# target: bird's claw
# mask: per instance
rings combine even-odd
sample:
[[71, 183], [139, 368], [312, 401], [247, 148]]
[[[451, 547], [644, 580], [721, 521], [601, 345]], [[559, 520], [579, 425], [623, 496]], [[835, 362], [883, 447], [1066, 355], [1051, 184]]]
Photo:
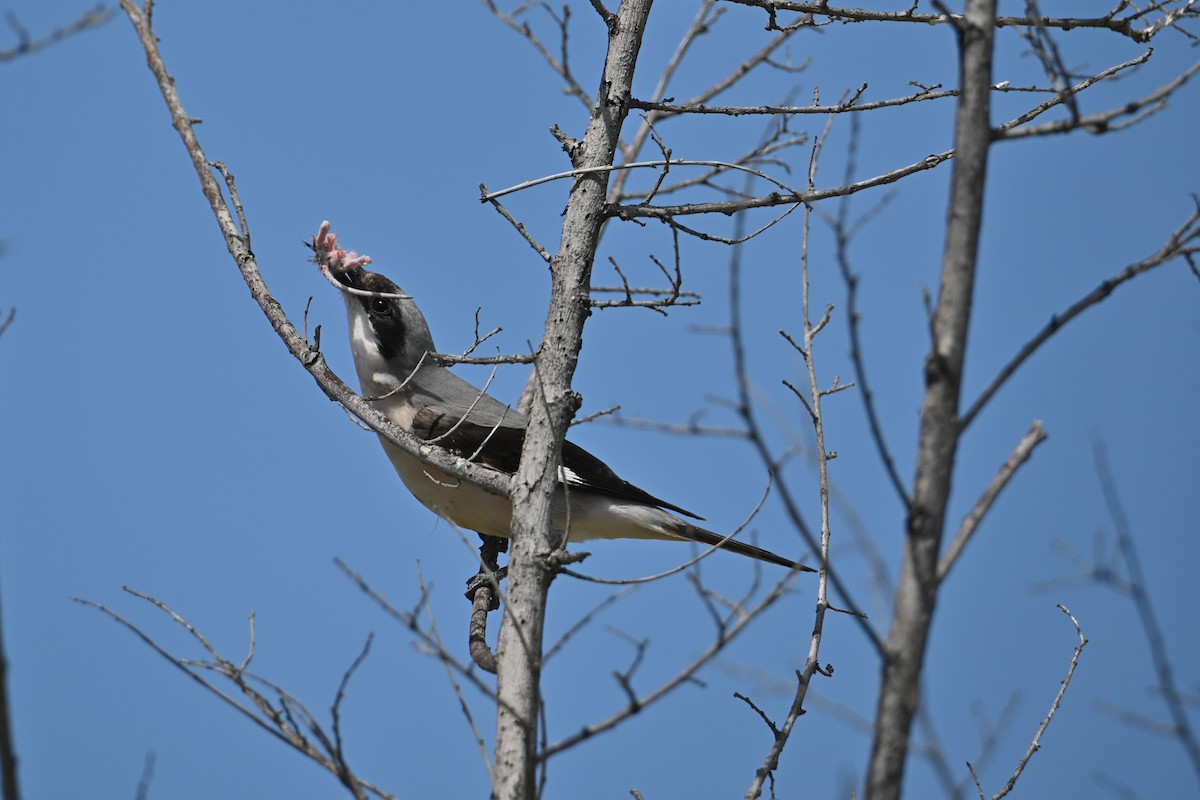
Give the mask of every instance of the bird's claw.
[[485, 587], [492, 591], [488, 606], [489, 611], [499, 609], [499, 582], [506, 577], [507, 567], [503, 567], [495, 570], [487, 571], [482, 570], [467, 581], [467, 589], [464, 596], [473, 603], [478, 590]]

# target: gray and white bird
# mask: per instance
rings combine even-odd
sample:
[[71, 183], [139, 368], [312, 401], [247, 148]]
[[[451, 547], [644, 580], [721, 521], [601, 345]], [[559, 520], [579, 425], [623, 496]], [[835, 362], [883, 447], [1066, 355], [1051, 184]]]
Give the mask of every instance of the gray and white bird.
[[[358, 295], [344, 292], [352, 352], [363, 396], [389, 419], [414, 435], [481, 465], [512, 475], [518, 470], [527, 423], [526, 417], [431, 360], [435, 345], [426, 320], [414, 301], [385, 276], [358, 267], [335, 274], [342, 285], [376, 295]], [[561, 531], [569, 518], [569, 540], [625, 538], [693, 541], [802, 571], [815, 571], [772, 552], [705, 530], [678, 517], [702, 518], [628, 483], [596, 457], [568, 441], [563, 446], [560, 481], [567, 489], [557, 491], [553, 524]], [[380, 437], [384, 449], [406, 487], [427, 508], [456, 526], [487, 535], [510, 538], [512, 510], [510, 501], [445, 473]]]

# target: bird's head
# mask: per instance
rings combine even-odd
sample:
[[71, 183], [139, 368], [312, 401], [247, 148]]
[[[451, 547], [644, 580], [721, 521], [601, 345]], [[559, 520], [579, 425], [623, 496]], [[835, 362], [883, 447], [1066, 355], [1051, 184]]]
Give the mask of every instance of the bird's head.
[[424, 354], [435, 352], [434, 342], [426, 320], [414, 301], [402, 292], [396, 284], [386, 277], [361, 267], [334, 274], [336, 279], [346, 287], [373, 294], [363, 295], [342, 292], [346, 304], [352, 352], [364, 394], [382, 394], [395, 390], [423, 361], [430, 363]]

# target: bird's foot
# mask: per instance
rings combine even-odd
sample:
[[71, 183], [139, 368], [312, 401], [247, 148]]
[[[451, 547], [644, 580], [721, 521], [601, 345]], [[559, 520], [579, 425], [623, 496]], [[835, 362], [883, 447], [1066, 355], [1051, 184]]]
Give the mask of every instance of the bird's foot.
[[487, 603], [487, 611], [499, 609], [499, 583], [506, 577], [507, 567], [490, 570], [481, 569], [480, 572], [468, 579], [465, 597], [474, 603], [476, 599], [476, 594], [481, 589], [486, 589], [489, 596]]

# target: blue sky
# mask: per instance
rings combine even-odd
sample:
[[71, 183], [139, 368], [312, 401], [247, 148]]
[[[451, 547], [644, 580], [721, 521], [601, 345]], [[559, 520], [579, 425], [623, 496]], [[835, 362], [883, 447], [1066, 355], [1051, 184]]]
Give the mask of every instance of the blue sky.
[[[333, 796], [337, 783], [207, 695], [133, 637], [71, 597], [108, 604], [187, 657], [202, 655], [156, 611], [120, 591], [124, 584], [166, 600], [235, 660], [246, 652], [249, 611], [257, 616], [256, 670], [323, 712], [370, 631], [377, 639], [345, 702], [346, 746], [359, 773], [402, 797], [479, 795], [486, 773], [442, 668], [342, 576], [332, 561], [341, 557], [404, 609], [416, 603], [418, 563], [448, 647], [465, 652], [466, 605], [460, 589], [474, 562], [457, 534], [409, 498], [373, 439], [328, 402], [271, 333], [228, 257], [129, 25], [124, 18], [3, 67], [5, 108], [0, 308], [17, 307], [17, 319], [0, 341], [0, 582], [22, 782], [28, 797], [132, 796], [148, 750], [157, 758], [150, 796]], [[477, 194], [568, 168], [548, 126], [579, 134], [585, 118], [528, 45], [475, 4], [291, 4], [161, 3], [154, 12], [164, 54], [209, 156], [236, 174], [263, 276], [293, 319], [321, 325], [329, 363], [352, 377], [340, 300], [306, 261], [302, 243], [324, 218], [418, 300], [445, 352], [470, 345], [475, 309], [504, 352], [524, 351], [540, 334], [548, 287], [544, 264]], [[1090, 640], [1066, 702], [1020, 784], [1025, 796], [1104, 795], [1094, 776], [1105, 769], [1147, 797], [1184, 795], [1197, 785], [1177, 745], [1113, 719], [1103, 702], [1164, 719], [1144, 638], [1129, 601], [1085, 582], [1041, 583], [1078, 574], [1060, 545], [1091, 558], [1099, 534], [1113, 537], [1093, 464], [1092, 441], [1105, 443], [1181, 686], [1197, 687], [1196, 601], [1200, 282], [1178, 263], [1136, 280], [1064, 330], [1003, 389], [965, 437], [950, 520], [954, 526], [1035, 417], [1051, 435], [1007, 490], [950, 579], [933, 632], [925, 691], [950, 767], [981, 758], [976, 712], [995, 717], [1015, 695], [1013, 719], [982, 774], [989, 795], [1004, 783], [1064, 677], [1075, 634], [1054, 604], [1070, 606]], [[994, 148], [964, 396], [972, 399], [1007, 358], [1055, 313], [1158, 245], [1189, 214], [1199, 183], [1197, 88], [1186, 86], [1167, 110], [1123, 134], [1004, 143]], [[808, 647], [815, 582], [802, 577], [795, 593], [766, 615], [695, 685], [552, 763], [548, 796], [726, 796], [743, 792], [771, 741], [735, 690], [782, 718], [788, 684]], [[659, 314], [607, 309], [589, 320], [577, 381], [587, 413], [619, 404], [630, 418], [734, 422], [713, 398], [731, 396], [729, 342], [704, 331], [729, 322], [727, 248], [684, 241], [685, 286], [703, 294], [702, 306]], [[912, 177], [852, 245], [871, 380], [903, 478], [910, 478], [926, 345], [921, 289], [936, 288], [949, 168]], [[546, 684], [551, 741], [624, 705], [613, 675], [634, 656], [625, 634], [652, 641], [636, 685], [647, 692], [709, 644], [709, 614], [679, 577], [626, 596], [548, 666]], [[792, 41], [790, 59], [812, 65], [801, 75], [756, 74], [728, 102], [776, 103], [792, 90], [830, 102], [869, 81], [868, 100], [904, 95], [912, 82], [954, 84], [954, 38], [946, 28], [836, 25]], [[763, 468], [746, 444], [590, 424], [571, 435], [631, 480], [729, 530], [763, 492]], [[879, 665], [851, 620], [830, 617], [821, 657], [837, 667], [782, 760], [777, 791], [843, 797], [863, 772], [868, 741], [846, 718], [872, 715]], [[776, 331], [798, 331], [800, 218], [796, 215], [744, 249], [752, 377], [778, 450], [812, 440], [781, 379], [803, 380], [802, 365]], [[848, 391], [825, 402], [834, 481], [887, 565], [896, 570], [903, 516], [869, 439], [859, 398]], [[865, 117], [857, 177], [866, 177], [950, 148], [951, 105], [943, 100]], [[762, 15], [734, 6], [681, 72], [674, 96], [689, 97], [765, 41]], [[812, 298], [837, 307], [816, 352], [824, 381], [850, 380], [844, 293], [827, 234], [814, 228]], [[661, 126], [676, 158], [729, 159], [757, 140], [763, 121], [746, 117]], [[1081, 100], [1093, 112], [1147, 92], [1197, 57], [1183, 36], [1162, 36], [1149, 65]], [[620, 542], [594, 544], [587, 571], [610, 578], [643, 575], [678, 563], [686, 547]], [[657, 227], [611, 226], [600, 257], [616, 256], [635, 284], [656, 281], [648, 253], [670, 258], [670, 241]], [[875, 624], [885, 629], [891, 596], [873, 586], [843, 510], [835, 516], [835, 559]], [[1141, 53], [1140, 45], [1083, 30], [1058, 39], [1073, 70], [1096, 71]], [[508, 206], [552, 249], [567, 188], [561, 181], [513, 197]], [[663, 2], [650, 23], [638, 91], [648, 93], [689, 16]], [[584, 87], [594, 87], [603, 30], [586, 3], [573, 16], [572, 64]], [[551, 639], [607, 595], [607, 590], [563, 578], [554, 585]], [[1043, 79], [1023, 44], [1004, 30], [995, 78], [1022, 85]], [[36, 36], [86, 10], [62, 1], [8, 5]], [[729, 597], [745, 591], [753, 565], [721, 553], [704, 563], [705, 578]], [[802, 550], [774, 499], [752, 526], [759, 543], [781, 552]], [[841, 179], [849, 122], [834, 124], [819, 184]], [[803, 458], [788, 473], [814, 521], [818, 496]], [[913, 761], [908, 796], [937, 796], [932, 770]], [[502, 368], [491, 393], [515, 400], [527, 372]], [[1029, 98], [1002, 95], [995, 119], [1016, 115]], [[792, 152], [790, 182], [802, 183], [808, 149]], [[488, 739], [493, 727], [485, 700], [468, 693]], [[819, 131], [825, 118], [802, 118], [792, 128]], [[597, 283], [616, 278], [598, 261]], [[727, 235], [724, 217], [703, 224]], [[853, 201], [865, 212], [880, 194]]]

